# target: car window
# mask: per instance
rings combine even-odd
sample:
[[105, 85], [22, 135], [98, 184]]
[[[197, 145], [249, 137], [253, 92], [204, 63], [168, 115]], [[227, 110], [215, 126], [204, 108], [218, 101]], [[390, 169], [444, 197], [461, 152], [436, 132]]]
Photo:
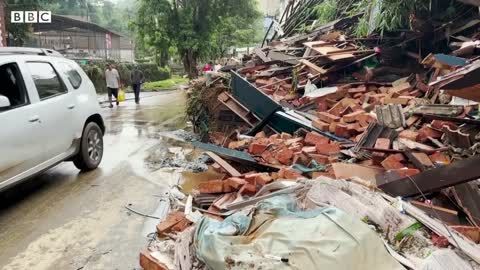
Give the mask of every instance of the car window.
[[67, 92], [66, 86], [64, 86], [55, 70], [51, 64], [43, 62], [28, 62], [27, 65], [29, 69], [41, 100], [47, 99]]
[[0, 67], [0, 95], [6, 97], [11, 105], [7, 107], [0, 108], [0, 112], [6, 111], [27, 105], [30, 103], [29, 99], [24, 83], [23, 78], [17, 64], [13, 63], [2, 65]]
[[64, 62], [60, 62], [59, 65], [60, 70], [68, 79], [71, 85], [72, 85], [74, 89], [78, 89], [80, 86], [82, 82], [82, 78], [80, 74], [78, 72], [73, 65]]

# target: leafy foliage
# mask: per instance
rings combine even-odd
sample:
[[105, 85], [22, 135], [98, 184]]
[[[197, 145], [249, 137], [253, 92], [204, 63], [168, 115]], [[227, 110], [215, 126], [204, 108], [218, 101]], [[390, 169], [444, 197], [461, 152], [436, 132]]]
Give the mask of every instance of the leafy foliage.
[[[106, 92], [106, 88], [104, 76], [104, 73], [107, 62], [103, 61], [96, 61], [82, 66], [82, 67], [94, 84], [97, 92], [102, 93]], [[160, 68], [155, 64], [138, 64], [139, 69], [143, 72], [145, 76], [145, 80], [148, 82], [153, 81], [159, 81], [169, 79], [171, 76], [171, 72], [169, 68]], [[130, 77], [132, 71], [134, 67], [134, 64], [126, 63], [128, 64], [123, 63], [119, 64], [114, 64], [119, 73], [122, 82], [125, 86], [129, 86], [131, 84]]]
[[317, 18], [323, 23], [345, 16], [351, 16], [361, 14], [358, 22], [352, 32], [359, 37], [368, 36], [374, 32], [378, 32], [382, 35], [386, 32], [398, 29], [403, 29], [408, 28], [410, 14], [417, 12], [421, 12], [427, 10], [427, 5], [426, 1], [418, 0], [407, 1], [401, 0], [342, 0], [338, 1], [330, 0], [326, 0], [317, 7]]
[[144, 41], [148, 46], [153, 48], [155, 54], [159, 59], [160, 64], [164, 64], [163, 60], [168, 57], [171, 47], [175, 48], [177, 54], [182, 61], [190, 78], [197, 77], [197, 60], [223, 55], [229, 46], [241, 43], [253, 36], [251, 26], [259, 15], [255, 0], [246, 0], [242, 1], [230, 0], [141, 0], [136, 19], [132, 26], [138, 29], [140, 40]]
[[335, 19], [336, 18], [337, 8], [337, 1], [335, 0], [324, 0], [323, 2], [316, 7], [317, 20], [318, 20], [317, 24], [325, 24]]

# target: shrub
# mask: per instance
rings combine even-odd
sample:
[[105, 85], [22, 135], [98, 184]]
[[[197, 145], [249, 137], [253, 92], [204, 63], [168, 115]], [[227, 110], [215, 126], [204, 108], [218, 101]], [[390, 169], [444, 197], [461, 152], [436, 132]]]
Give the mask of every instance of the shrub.
[[[98, 93], [104, 93], [107, 91], [104, 77], [104, 73], [107, 64], [113, 62], [101, 61], [94, 61], [82, 66], [83, 69], [87, 74], [95, 86]], [[145, 63], [138, 64], [140, 70], [144, 73], [146, 82], [156, 81], [160, 81], [165, 80], [171, 78], [171, 72], [169, 67], [160, 67], [155, 64]], [[131, 63], [113, 63], [118, 71], [122, 82], [126, 86], [131, 85], [131, 73], [134, 68], [135, 64]]]

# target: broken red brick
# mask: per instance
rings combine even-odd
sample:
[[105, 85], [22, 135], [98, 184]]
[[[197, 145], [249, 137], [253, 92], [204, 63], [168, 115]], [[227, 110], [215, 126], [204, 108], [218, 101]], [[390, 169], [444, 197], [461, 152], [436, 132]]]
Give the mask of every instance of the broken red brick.
[[381, 149], [390, 149], [390, 145], [391, 143], [390, 139], [386, 138], [378, 138], [376, 141], [374, 148]]
[[331, 155], [340, 153], [340, 149], [339, 145], [335, 144], [318, 144], [317, 143], [316, 148], [318, 154], [327, 155]]
[[172, 231], [175, 232], [182, 232], [189, 227], [192, 223], [191, 221], [186, 218], [183, 219], [172, 227]]
[[291, 164], [294, 153], [292, 150], [286, 148], [281, 150], [275, 155], [275, 158], [281, 163], [285, 165], [289, 165]]
[[404, 169], [397, 169], [393, 170], [395, 171], [402, 177], [410, 177], [420, 173], [421, 172], [417, 169], [407, 168], [409, 169], [402, 168]]
[[[329, 109], [327, 113], [334, 116], [340, 116], [341, 112], [345, 110], [345, 106], [340, 102], [337, 102], [330, 110]], [[326, 120], [325, 122], [327, 122]]]
[[352, 123], [356, 121], [359, 116], [365, 113], [363, 110], [359, 110], [349, 114], [347, 114], [343, 116], [343, 120], [347, 123]]
[[334, 115], [326, 112], [319, 112], [318, 115], [317, 115], [320, 120], [327, 123], [338, 122], [340, 119], [340, 117]]
[[435, 163], [440, 163], [445, 165], [450, 164], [451, 161], [449, 157], [443, 153], [439, 152], [435, 152], [435, 153], [430, 155], [429, 157], [432, 162]]
[[318, 164], [323, 165], [329, 164], [329, 156], [325, 155], [317, 154], [310, 154], [310, 157], [318, 163]]
[[341, 117], [343, 116], [354, 112], [352, 108], [349, 106], [347, 107], [341, 112], [339, 116]]
[[329, 129], [329, 124], [320, 120], [321, 119], [315, 118], [317, 119], [312, 120], [312, 126], [322, 131], [328, 131]]
[[350, 137], [350, 135], [349, 130], [347, 125], [338, 123], [340, 124], [338, 124], [336, 125], [335, 130], [335, 135], [341, 137], [346, 138]]
[[266, 163], [274, 165], [279, 165], [280, 163], [274, 157], [271, 151], [267, 150], [261, 154], [261, 156]]
[[306, 134], [305, 139], [305, 143], [309, 145], [315, 145], [321, 143], [329, 143], [330, 141], [330, 139], [318, 133], [314, 132], [310, 132]]
[[256, 143], [251, 143], [249, 146], [249, 153], [253, 155], [259, 155], [261, 154], [267, 149], [268, 145]]
[[400, 169], [405, 167], [405, 165], [400, 162], [404, 160], [404, 158], [402, 154], [397, 154], [393, 155], [390, 155], [381, 162], [381, 165], [387, 170]]
[[411, 130], [406, 129], [408, 130], [404, 130], [399, 133], [398, 137], [401, 138], [410, 139], [408, 140], [416, 141], [418, 137], [419, 133]]
[[242, 141], [233, 141], [229, 143], [228, 148], [231, 149], [238, 149], [243, 147], [247, 145], [248, 141], [244, 140], [240, 140]]
[[443, 130], [443, 126], [449, 126], [450, 128], [450, 129], [454, 130], [458, 129], [458, 126], [455, 124], [451, 122], [438, 120], [433, 120], [431, 123], [431, 127], [439, 130]]
[[200, 183], [198, 187], [200, 193], [205, 193], [209, 194], [222, 193], [223, 191], [223, 180], [212, 180], [208, 181], [205, 181]]
[[176, 212], [171, 212], [165, 219], [156, 226], [157, 232], [158, 235], [161, 236], [172, 231], [172, 229], [174, 226], [185, 218], [185, 216], [183, 212], [175, 211]]
[[154, 257], [150, 255], [150, 250], [146, 249], [140, 252], [139, 265], [145, 270], [169, 270], [169, 268], [164, 264], [155, 259]]
[[273, 178], [267, 173], [262, 173], [256, 177], [256, 183], [260, 185], [265, 185], [273, 181]]
[[244, 195], [248, 195], [252, 196], [256, 194], [256, 185], [249, 184], [245, 184], [240, 190], [240, 194]]
[[295, 180], [302, 177], [302, 176], [301, 172], [291, 168], [287, 168], [283, 167], [278, 172], [278, 178], [280, 179], [284, 179]]
[[[231, 177], [225, 180], [224, 181], [224, 189], [226, 185], [236, 190], [239, 190], [241, 187], [242, 186], [248, 182], [246, 181], [248, 180], [237, 177]], [[228, 191], [223, 191], [226, 192]]]
[[442, 132], [435, 130], [427, 126], [423, 126], [419, 131], [417, 141], [422, 142], [422, 143], [428, 141], [428, 137], [431, 137], [437, 139], [441, 138], [443, 134]]
[[424, 166], [427, 167], [433, 167], [434, 165], [427, 154], [420, 152], [414, 152], [412, 153], [411, 153], [413, 157]]

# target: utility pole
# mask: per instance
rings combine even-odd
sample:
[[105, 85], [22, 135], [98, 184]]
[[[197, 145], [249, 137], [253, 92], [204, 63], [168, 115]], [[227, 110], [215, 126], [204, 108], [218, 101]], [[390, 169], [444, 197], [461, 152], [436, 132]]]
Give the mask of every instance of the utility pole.
[[7, 42], [6, 37], [7, 39], [6, 30], [6, 22], [7, 24], [5, 13], [6, 15], [5, 9], [6, 5], [5, 0], [0, 0], [0, 47], [5, 47], [7, 46]]

